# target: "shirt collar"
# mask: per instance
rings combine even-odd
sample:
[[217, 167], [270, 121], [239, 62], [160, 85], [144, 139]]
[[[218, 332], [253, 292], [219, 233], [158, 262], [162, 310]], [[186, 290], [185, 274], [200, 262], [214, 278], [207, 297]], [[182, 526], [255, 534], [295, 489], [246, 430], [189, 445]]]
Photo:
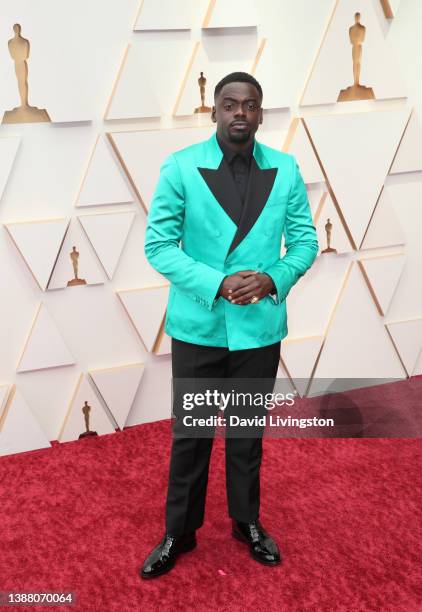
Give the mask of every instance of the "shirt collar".
[[221, 140], [217, 134], [217, 141], [220, 147], [227, 162], [230, 164], [237, 155], [241, 157], [248, 163], [250, 163], [253, 153], [254, 148], [255, 140], [252, 141], [249, 146], [245, 150], [240, 152], [236, 151], [228, 145]]

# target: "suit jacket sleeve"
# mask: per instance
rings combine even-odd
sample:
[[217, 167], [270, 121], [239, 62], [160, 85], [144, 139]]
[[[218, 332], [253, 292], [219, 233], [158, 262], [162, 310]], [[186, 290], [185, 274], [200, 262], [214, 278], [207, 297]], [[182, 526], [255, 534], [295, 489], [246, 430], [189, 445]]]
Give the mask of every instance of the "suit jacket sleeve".
[[273, 265], [265, 270], [273, 279], [276, 288], [279, 301], [283, 301], [299, 278], [310, 268], [318, 253], [319, 246], [315, 227], [313, 223], [310, 207], [305, 185], [295, 158], [292, 155], [293, 177], [287, 205], [287, 210], [284, 230], [286, 254]]
[[179, 290], [184, 292], [195, 301], [201, 304], [209, 310], [215, 305], [220, 285], [226, 274], [203, 263], [195, 260], [184, 252], [179, 245], [182, 236], [185, 207], [185, 200], [183, 186], [178, 165], [174, 155], [169, 155], [161, 166], [159, 178], [148, 215], [144, 249], [145, 255], [150, 264]]

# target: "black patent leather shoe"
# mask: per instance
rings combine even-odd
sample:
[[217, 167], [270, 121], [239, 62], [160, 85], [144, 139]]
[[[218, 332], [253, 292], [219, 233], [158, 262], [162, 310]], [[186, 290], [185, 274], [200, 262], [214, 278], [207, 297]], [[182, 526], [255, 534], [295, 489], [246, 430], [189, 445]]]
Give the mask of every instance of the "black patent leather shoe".
[[178, 557], [182, 553], [195, 549], [197, 542], [196, 543], [195, 531], [193, 533], [177, 537], [173, 537], [166, 534], [161, 542], [150, 553], [141, 567], [139, 573], [141, 577], [147, 579], [157, 577], [171, 570], [174, 566]]
[[278, 565], [281, 561], [281, 556], [277, 545], [273, 539], [267, 534], [258, 520], [248, 523], [244, 523], [233, 520], [232, 527], [232, 534], [236, 539], [249, 545], [251, 556], [260, 563], [267, 565]]

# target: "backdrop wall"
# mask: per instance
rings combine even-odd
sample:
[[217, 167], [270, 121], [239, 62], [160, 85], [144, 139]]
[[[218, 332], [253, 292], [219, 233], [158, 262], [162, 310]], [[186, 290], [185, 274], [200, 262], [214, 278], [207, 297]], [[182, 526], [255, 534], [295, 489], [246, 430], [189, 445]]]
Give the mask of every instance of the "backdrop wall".
[[[422, 17], [420, 1], [342, 0], [261, 0], [257, 2], [211, 0], [116, 0], [108, 1], [3, 0], [0, 18], [0, 221], [0, 340], [0, 455], [48, 446], [51, 440], [75, 440], [86, 426], [82, 409], [86, 400], [91, 407], [89, 426], [101, 435], [120, 427], [170, 417], [170, 342], [162, 330], [169, 284], [147, 264], [143, 251], [146, 217], [162, 159], [172, 151], [208, 137], [215, 130], [208, 114], [193, 113], [201, 103], [198, 80], [200, 70], [206, 77], [206, 104], [211, 105], [215, 82], [232, 70], [252, 71], [263, 85], [265, 114], [257, 139], [296, 155], [307, 186], [322, 251], [327, 247], [327, 219], [332, 224], [331, 245], [338, 252], [320, 254], [312, 268], [288, 296], [289, 335], [282, 344], [279, 376], [289, 378], [293, 387], [302, 378], [310, 389], [314, 378], [404, 378], [422, 373], [422, 287], [420, 282], [422, 209], [421, 84], [422, 44], [418, 27]], [[353, 85], [352, 46], [348, 36], [357, 11], [364, 30], [359, 95], [370, 99], [338, 101], [339, 93]], [[30, 122], [23, 122], [15, 60], [28, 43], [16, 40], [13, 24], [21, 24], [21, 37], [29, 42], [28, 71]]]

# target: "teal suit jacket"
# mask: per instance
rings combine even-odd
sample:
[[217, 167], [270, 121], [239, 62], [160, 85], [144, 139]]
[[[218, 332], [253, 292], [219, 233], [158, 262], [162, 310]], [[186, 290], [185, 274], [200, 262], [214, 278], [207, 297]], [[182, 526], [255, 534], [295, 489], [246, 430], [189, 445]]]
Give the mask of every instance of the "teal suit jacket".
[[[296, 161], [292, 155], [271, 148], [255, 141], [247, 194], [243, 205], [215, 134], [209, 139], [169, 155], [161, 166], [160, 175], [148, 214], [145, 241], [145, 255], [150, 264], [171, 283], [164, 328], [168, 335], [181, 340], [202, 345], [226, 347], [233, 350], [261, 347], [277, 342], [287, 335], [286, 297], [293, 286], [314, 262], [318, 252], [318, 243], [305, 186]], [[232, 304], [222, 296], [215, 298], [224, 276], [246, 269], [269, 273], [276, 287], [275, 299], [268, 294], [256, 304], [240, 305]], [[283, 233], [285, 238], [286, 255], [280, 257]]]

